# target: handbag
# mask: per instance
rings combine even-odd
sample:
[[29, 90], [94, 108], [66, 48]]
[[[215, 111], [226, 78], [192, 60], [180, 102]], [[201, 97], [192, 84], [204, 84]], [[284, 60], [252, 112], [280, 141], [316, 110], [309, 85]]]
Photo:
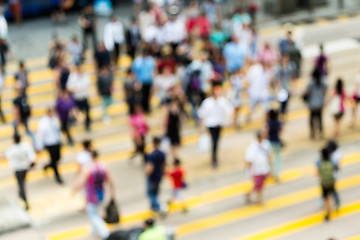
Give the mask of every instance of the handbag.
[[115, 199], [111, 199], [105, 210], [106, 214], [105, 218], [104, 219], [105, 222], [110, 224], [114, 224], [119, 223], [120, 219], [120, 215], [118, 209], [118, 208], [114, 200]]

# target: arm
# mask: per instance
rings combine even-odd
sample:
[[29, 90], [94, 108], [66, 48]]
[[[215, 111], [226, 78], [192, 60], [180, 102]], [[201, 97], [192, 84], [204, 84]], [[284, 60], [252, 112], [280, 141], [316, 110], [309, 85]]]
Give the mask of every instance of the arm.
[[154, 171], [154, 167], [152, 163], [151, 162], [147, 162], [145, 166], [145, 172], [146, 176], [150, 176], [153, 172]]
[[85, 184], [87, 179], [89, 175], [89, 171], [88, 169], [85, 171], [83, 171], [75, 182], [73, 189], [73, 193], [74, 192], [81, 190]]
[[16, 105], [14, 109], [14, 119], [17, 126], [20, 122], [20, 107]]

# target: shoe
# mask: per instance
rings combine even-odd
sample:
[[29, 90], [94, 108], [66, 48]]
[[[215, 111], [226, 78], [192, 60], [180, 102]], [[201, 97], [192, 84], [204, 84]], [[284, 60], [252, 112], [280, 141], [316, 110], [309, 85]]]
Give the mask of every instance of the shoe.
[[330, 215], [328, 213], [325, 217], [325, 222], [328, 222], [330, 219]]
[[62, 179], [60, 178], [56, 178], [56, 182], [61, 185], [65, 184], [64, 183]]

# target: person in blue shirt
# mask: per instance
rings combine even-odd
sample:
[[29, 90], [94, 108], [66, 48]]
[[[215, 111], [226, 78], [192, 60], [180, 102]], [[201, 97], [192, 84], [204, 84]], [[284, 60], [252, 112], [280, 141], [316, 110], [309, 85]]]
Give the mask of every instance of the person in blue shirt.
[[228, 72], [232, 73], [237, 70], [242, 68], [244, 64], [245, 58], [245, 53], [238, 41], [237, 37], [234, 36], [232, 40], [225, 45], [223, 50], [223, 54], [226, 61], [226, 68]]
[[136, 57], [132, 64], [131, 68], [134, 73], [135, 73], [136, 79], [138, 81], [142, 83], [142, 106], [143, 110], [147, 113], [151, 112], [150, 111], [151, 90], [153, 81], [153, 77], [156, 65], [154, 58], [151, 55], [151, 53], [149, 49], [144, 49], [143, 54], [137, 57]]
[[153, 143], [154, 151], [148, 155], [145, 167], [145, 172], [147, 179], [147, 194], [150, 200], [151, 205], [151, 209], [155, 212], [160, 212], [161, 208], [160, 209], [160, 204], [158, 200], [158, 196], [160, 187], [161, 180], [162, 180], [165, 170], [165, 163], [166, 158], [165, 153], [160, 150], [161, 139], [158, 137], [153, 138]]

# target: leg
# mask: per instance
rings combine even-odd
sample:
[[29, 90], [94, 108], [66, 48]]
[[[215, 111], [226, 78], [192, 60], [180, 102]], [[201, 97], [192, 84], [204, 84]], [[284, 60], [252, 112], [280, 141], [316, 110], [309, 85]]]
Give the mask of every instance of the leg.
[[84, 52], [88, 47], [88, 43], [87, 36], [88, 34], [86, 30], [84, 28], [83, 33], [83, 46]]
[[221, 127], [216, 127], [212, 128], [209, 128], [210, 134], [211, 134], [212, 142], [212, 163], [213, 167], [217, 167], [218, 163], [217, 158], [217, 150], [219, 138], [220, 137]]
[[328, 196], [327, 195], [324, 199], [324, 208], [325, 216], [325, 220], [328, 221], [330, 216], [330, 197]]
[[36, 146], [34, 134], [31, 132], [28, 126], [28, 120], [25, 120], [23, 123], [26, 130], [26, 132], [30, 137], [32, 141], [34, 146]]
[[335, 187], [334, 186], [333, 196], [336, 206], [337, 209], [339, 209], [340, 205], [340, 198], [338, 193]]
[[314, 120], [315, 122], [314, 118], [315, 120], [315, 115], [316, 115], [314, 110], [310, 110], [310, 134], [311, 139], [314, 139], [315, 137]]
[[25, 208], [28, 209], [28, 204], [26, 196], [25, 187], [25, 182], [27, 171], [28, 170], [23, 170], [21, 171], [16, 171], [15, 174], [17, 180], [19, 191], [19, 196], [25, 203]]
[[96, 31], [94, 30], [92, 30], [90, 34], [91, 34], [93, 44], [93, 48], [94, 52], [96, 52], [97, 46], [97, 38]]
[[318, 112], [318, 126], [321, 138], [323, 138], [323, 130], [322, 115], [322, 110], [321, 108]]
[[2, 122], [5, 123], [6, 122], [4, 114], [2, 110], [2, 109], [1, 105], [2, 107], [1, 100], [1, 93], [0, 95], [0, 117]]
[[275, 157], [274, 170], [274, 176], [277, 182], [278, 180], [279, 182], [281, 167], [281, 159], [280, 155], [281, 147], [279, 143], [272, 143], [272, 146]]
[[86, 211], [88, 218], [91, 223], [92, 227], [94, 233], [99, 234], [99, 235], [102, 239], [106, 239], [109, 237], [110, 233], [104, 221], [100, 215], [99, 214], [99, 206], [94, 204], [88, 203], [86, 209]]
[[56, 144], [58, 145], [55, 145], [47, 147], [48, 150], [50, 155], [51, 160], [50, 164], [45, 167], [51, 167], [53, 170], [55, 175], [56, 181], [60, 184], [64, 183], [63, 182], [58, 171], [58, 163], [60, 159], [60, 144]]
[[150, 111], [150, 100], [151, 102], [150, 96], [151, 88], [151, 84], [143, 84], [142, 88], [142, 92], [143, 98], [142, 100], [143, 110], [147, 113], [151, 112]]
[[159, 212], [160, 210], [160, 205], [157, 198], [159, 189], [159, 183], [148, 180], [148, 196], [150, 200], [151, 204], [151, 209], [156, 212]]
[[69, 129], [69, 125], [67, 120], [63, 121], [61, 121], [61, 130], [66, 134], [68, 141], [69, 144], [72, 145], [73, 145], [73, 140], [70, 133]]

